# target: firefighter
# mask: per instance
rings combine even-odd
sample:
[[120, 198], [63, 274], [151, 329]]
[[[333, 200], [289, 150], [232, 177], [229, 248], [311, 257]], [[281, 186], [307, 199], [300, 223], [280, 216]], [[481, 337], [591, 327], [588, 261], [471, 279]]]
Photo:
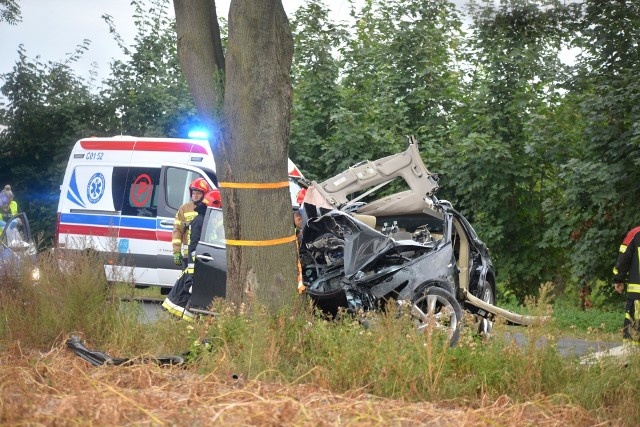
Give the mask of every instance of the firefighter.
[[196, 204], [202, 201], [205, 194], [212, 190], [205, 179], [200, 177], [194, 180], [189, 186], [191, 200], [180, 207], [175, 217], [172, 235], [172, 241], [174, 264], [181, 266], [183, 271], [187, 265], [188, 245], [186, 232], [190, 223], [196, 216], [195, 208]]
[[187, 265], [167, 296], [162, 305], [169, 313], [192, 322], [196, 316], [188, 310], [192, 291], [195, 262], [195, 254], [196, 248], [200, 240], [207, 206], [221, 207], [220, 191], [216, 189], [208, 192], [199, 200], [194, 203], [194, 207], [196, 215], [190, 222], [185, 233], [187, 239], [188, 253], [188, 260]]
[[624, 290], [624, 281], [628, 273], [629, 276], [629, 282], [627, 286], [627, 294], [626, 311], [623, 330], [623, 341], [640, 345], [640, 264], [640, 227], [636, 227], [627, 234], [622, 243], [619, 250], [620, 253], [615, 266], [613, 270], [614, 274], [614, 283], [615, 291], [622, 294]]

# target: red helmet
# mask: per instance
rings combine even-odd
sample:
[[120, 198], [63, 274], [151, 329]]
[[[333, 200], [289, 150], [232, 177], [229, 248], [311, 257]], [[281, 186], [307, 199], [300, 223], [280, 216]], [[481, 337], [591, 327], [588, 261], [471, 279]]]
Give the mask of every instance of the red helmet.
[[303, 202], [306, 195], [307, 190], [304, 188], [302, 188], [302, 189], [298, 191], [296, 198], [297, 203], [301, 206]]
[[222, 205], [220, 194], [220, 190], [215, 189], [208, 192], [204, 195], [203, 202], [206, 205], [212, 207], [220, 208]]
[[190, 193], [195, 190], [201, 191], [205, 194], [211, 190], [210, 186], [204, 178], [200, 177], [196, 179], [189, 185]]

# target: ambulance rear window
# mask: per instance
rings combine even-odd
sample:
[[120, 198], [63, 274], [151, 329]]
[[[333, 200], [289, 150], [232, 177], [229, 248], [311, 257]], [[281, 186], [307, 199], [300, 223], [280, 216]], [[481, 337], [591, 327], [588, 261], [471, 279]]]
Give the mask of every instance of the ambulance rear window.
[[125, 185], [125, 191], [122, 209], [122, 215], [150, 217], [157, 217], [158, 195], [159, 189], [158, 185], [160, 176], [160, 168], [153, 168], [131, 167], [129, 171]]

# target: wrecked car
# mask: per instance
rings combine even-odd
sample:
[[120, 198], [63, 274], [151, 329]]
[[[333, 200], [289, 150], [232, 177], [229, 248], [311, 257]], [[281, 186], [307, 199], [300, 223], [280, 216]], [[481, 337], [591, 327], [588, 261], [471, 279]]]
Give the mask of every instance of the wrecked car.
[[[321, 183], [313, 182], [307, 192], [303, 216], [305, 224], [300, 252], [303, 278], [307, 293], [321, 310], [334, 315], [341, 309], [351, 312], [378, 310], [392, 300], [408, 308], [418, 323], [418, 329], [426, 328], [431, 319], [447, 330], [451, 342], [455, 343], [459, 337], [463, 309], [470, 311], [481, 319], [478, 326], [480, 333], [489, 333], [492, 327], [491, 314], [474, 306], [465, 304], [463, 289], [489, 305], [495, 304], [495, 272], [487, 246], [481, 241], [469, 222], [446, 201], [439, 200], [435, 195], [439, 187], [437, 176], [429, 172], [421, 160], [415, 140], [411, 140], [408, 149], [404, 152], [374, 161], [364, 161]], [[394, 181], [400, 191], [377, 198], [375, 192]]]
[[[496, 275], [489, 251], [468, 221], [445, 200], [439, 200], [435, 195], [439, 187], [438, 177], [427, 169], [420, 156], [415, 138], [410, 138], [408, 148], [403, 152], [373, 161], [364, 161], [323, 182], [312, 181], [307, 189], [301, 211], [303, 219], [302, 237], [299, 250], [303, 284], [306, 293], [322, 311], [335, 316], [340, 310], [355, 313], [382, 309], [392, 300], [415, 318], [419, 330], [433, 324], [445, 330], [452, 344], [458, 340], [465, 310], [475, 316], [479, 333], [486, 334], [491, 331], [493, 317], [498, 315], [515, 324], [528, 325], [537, 321], [537, 317], [520, 315], [495, 306]], [[209, 207], [207, 211], [202, 238], [196, 250], [192, 303], [198, 313], [198, 307], [208, 307], [213, 297], [224, 297], [226, 293], [226, 257], [221, 210]]]
[[2, 227], [0, 235], [0, 278], [8, 283], [20, 279], [23, 268], [30, 268], [31, 280], [36, 281], [39, 279], [39, 272], [36, 266], [36, 256], [37, 250], [31, 234], [28, 220], [24, 212], [14, 216], [6, 223]]

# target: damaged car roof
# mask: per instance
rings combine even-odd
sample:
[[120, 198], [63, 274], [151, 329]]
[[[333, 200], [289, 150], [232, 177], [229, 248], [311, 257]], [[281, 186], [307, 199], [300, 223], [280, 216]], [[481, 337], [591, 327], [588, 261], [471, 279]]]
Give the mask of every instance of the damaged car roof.
[[[400, 192], [385, 196], [358, 207], [355, 211], [360, 214], [379, 216], [419, 213], [425, 213], [425, 202], [427, 209], [434, 206], [431, 197], [439, 189], [438, 176], [428, 170], [421, 159], [415, 139], [411, 137], [408, 148], [403, 152], [372, 161], [364, 161], [350, 167], [345, 171], [320, 183], [314, 182], [311, 191], [318, 191], [318, 195], [308, 194], [305, 200], [310, 201], [318, 206], [337, 208], [343, 210], [350, 205], [354, 205], [365, 196], [369, 196], [382, 187], [399, 178], [405, 181], [408, 189]], [[354, 199], [348, 198], [355, 193], [363, 193]], [[438, 216], [438, 209], [427, 213]]]

